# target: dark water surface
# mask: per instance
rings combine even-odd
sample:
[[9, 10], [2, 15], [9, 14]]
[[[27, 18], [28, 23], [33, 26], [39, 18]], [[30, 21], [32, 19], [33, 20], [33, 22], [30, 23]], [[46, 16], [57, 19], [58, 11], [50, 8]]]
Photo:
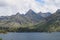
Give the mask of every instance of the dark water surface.
[[2, 38], [4, 40], [60, 40], [60, 32], [54, 32], [52, 33], [10, 33], [4, 34], [0, 34], [0, 38]]

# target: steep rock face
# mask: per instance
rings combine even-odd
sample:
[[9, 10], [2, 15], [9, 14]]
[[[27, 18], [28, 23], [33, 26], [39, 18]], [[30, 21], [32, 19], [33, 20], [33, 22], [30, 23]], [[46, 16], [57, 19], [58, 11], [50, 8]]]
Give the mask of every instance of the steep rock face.
[[17, 13], [17, 14], [10, 17], [11, 20], [17, 22], [21, 24], [23, 24], [27, 23], [28, 19], [25, 18], [27, 17], [25, 17], [19, 13]]
[[39, 12], [38, 15], [39, 15], [45, 18], [51, 16], [51, 13], [50, 12], [44, 13]]
[[32, 10], [30, 9], [25, 15], [26, 18], [35, 23], [35, 22], [39, 22], [39, 20], [43, 18], [43, 17], [37, 14]]

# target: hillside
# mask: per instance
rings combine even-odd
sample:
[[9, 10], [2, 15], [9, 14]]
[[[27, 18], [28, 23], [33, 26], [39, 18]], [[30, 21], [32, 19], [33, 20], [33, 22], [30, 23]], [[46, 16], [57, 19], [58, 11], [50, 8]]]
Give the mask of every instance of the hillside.
[[48, 17], [47, 17], [45, 22], [40, 23], [34, 26], [36, 27], [38, 31], [42, 31], [42, 32], [44, 31], [49, 32], [53, 32], [60, 31], [60, 9], [58, 9], [55, 13]]

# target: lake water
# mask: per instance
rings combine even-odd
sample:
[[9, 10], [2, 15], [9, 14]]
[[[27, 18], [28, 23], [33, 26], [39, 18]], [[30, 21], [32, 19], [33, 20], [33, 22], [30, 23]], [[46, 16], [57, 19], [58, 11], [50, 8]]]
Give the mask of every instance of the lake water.
[[60, 32], [54, 32], [52, 33], [12, 33], [4, 34], [0, 34], [0, 38], [2, 38], [4, 40], [60, 40]]

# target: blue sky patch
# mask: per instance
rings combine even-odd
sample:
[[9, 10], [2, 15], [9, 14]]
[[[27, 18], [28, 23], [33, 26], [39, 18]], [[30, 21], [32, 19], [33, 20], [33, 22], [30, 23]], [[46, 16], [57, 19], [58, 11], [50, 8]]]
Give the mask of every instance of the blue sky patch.
[[38, 2], [42, 4], [46, 3], [42, 0], [35, 0]]

